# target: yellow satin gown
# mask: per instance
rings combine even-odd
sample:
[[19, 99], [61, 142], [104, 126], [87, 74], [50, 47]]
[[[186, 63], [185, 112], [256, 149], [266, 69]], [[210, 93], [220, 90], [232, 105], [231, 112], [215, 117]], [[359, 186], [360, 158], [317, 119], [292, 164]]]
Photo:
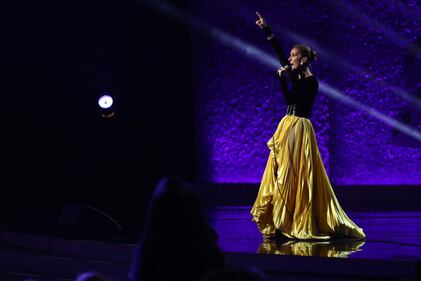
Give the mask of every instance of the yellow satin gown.
[[274, 135], [267, 143], [270, 153], [256, 200], [251, 210], [251, 214], [259, 229], [265, 238], [273, 237], [278, 233], [293, 239], [311, 239], [322, 240], [336, 238], [342, 238], [361, 239], [365, 238], [364, 232], [347, 216], [337, 200], [327, 175], [319, 152], [313, 127], [309, 119], [290, 115], [286, 115], [280, 122]]

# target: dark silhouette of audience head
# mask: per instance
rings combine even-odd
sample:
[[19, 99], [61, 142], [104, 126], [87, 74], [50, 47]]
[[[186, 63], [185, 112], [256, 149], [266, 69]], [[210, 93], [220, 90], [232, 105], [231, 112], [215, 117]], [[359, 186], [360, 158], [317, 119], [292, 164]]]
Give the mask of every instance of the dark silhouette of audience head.
[[107, 277], [100, 273], [96, 272], [87, 272], [80, 274], [76, 279], [76, 281], [109, 281], [109, 279]]
[[134, 281], [152, 280], [157, 281], [164, 280], [168, 281], [175, 280], [194, 280], [205, 273], [224, 265], [223, 256], [217, 246], [215, 233], [207, 223], [197, 196], [185, 182], [178, 178], [165, 178], [159, 182], [151, 199], [145, 225], [141, 232], [140, 238], [135, 249], [129, 276]]

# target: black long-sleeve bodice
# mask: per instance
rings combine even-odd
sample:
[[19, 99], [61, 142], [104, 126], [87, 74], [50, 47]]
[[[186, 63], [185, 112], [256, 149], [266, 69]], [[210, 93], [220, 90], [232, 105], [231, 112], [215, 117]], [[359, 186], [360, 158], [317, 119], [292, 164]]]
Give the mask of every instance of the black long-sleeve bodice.
[[[310, 117], [312, 109], [318, 90], [319, 85], [317, 78], [313, 75], [306, 77], [298, 70], [296, 71], [290, 71], [280, 77], [280, 87], [285, 99], [286, 103], [288, 106], [287, 114], [308, 118]], [[265, 34], [280, 62], [283, 66], [288, 64], [288, 61], [282, 48], [268, 27], [263, 28]]]

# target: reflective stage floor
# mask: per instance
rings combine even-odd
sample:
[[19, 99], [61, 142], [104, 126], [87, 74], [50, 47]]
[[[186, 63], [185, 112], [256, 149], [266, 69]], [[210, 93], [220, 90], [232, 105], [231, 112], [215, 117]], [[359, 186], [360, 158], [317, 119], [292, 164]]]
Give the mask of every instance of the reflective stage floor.
[[340, 240], [327, 242], [305, 242], [299, 241], [269, 242], [263, 242], [262, 237], [255, 223], [251, 221], [250, 210], [249, 206], [229, 207], [215, 207], [210, 213], [211, 224], [219, 234], [219, 242], [221, 249], [226, 252], [255, 253], [306, 256], [333, 257], [359, 259], [421, 259], [421, 212], [353, 212], [347, 212], [349, 216], [358, 226], [362, 227], [367, 237], [365, 241]]
[[[250, 206], [225, 206], [223, 207], [212, 207], [209, 212], [210, 222], [219, 235], [219, 244], [225, 255], [228, 263], [245, 269], [256, 269], [264, 274], [267, 281], [277, 280], [288, 281], [329, 281], [340, 280], [355, 281], [384, 280], [421, 280], [421, 212], [350, 212], [346, 213], [365, 231], [368, 238], [364, 241], [347, 241], [321, 242], [287, 241], [283, 243], [263, 243], [262, 238], [249, 214]], [[83, 239], [69, 239], [44, 235], [4, 231], [0, 231], [0, 280], [19, 281], [30, 278], [40, 281], [72, 281], [77, 273], [92, 270], [103, 272], [116, 280], [128, 281], [127, 273], [135, 244], [121, 241], [98, 241]], [[170, 240], [165, 243], [178, 243]]]

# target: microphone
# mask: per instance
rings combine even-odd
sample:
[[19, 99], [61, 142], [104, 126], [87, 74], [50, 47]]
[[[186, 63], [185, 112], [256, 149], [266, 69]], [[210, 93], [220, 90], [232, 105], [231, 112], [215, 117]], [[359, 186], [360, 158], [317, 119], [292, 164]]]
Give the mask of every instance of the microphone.
[[[287, 76], [288, 77], [291, 71], [291, 65], [289, 63], [285, 64], [284, 66], [281, 66], [286, 70], [286, 74], [284, 71], [284, 75], [285, 73]], [[278, 69], [276, 75], [280, 77], [281, 75], [279, 70]]]

